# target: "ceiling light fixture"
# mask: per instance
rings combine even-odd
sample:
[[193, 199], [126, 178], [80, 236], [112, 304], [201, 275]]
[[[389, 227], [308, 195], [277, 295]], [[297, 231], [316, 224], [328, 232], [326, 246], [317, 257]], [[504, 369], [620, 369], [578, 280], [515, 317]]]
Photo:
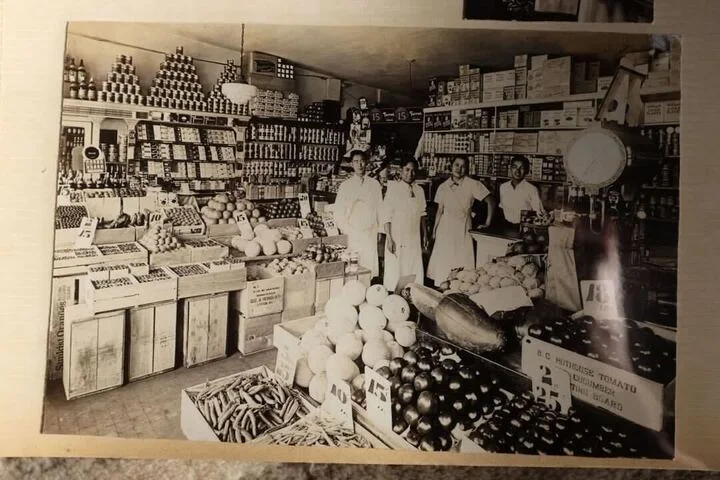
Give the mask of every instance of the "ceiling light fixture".
[[234, 103], [241, 105], [247, 104], [257, 93], [257, 87], [249, 84], [245, 82], [243, 75], [244, 40], [244, 34], [245, 26], [243, 22], [241, 33], [241, 45], [239, 73], [239, 82], [229, 82], [222, 85], [221, 90], [223, 94]]

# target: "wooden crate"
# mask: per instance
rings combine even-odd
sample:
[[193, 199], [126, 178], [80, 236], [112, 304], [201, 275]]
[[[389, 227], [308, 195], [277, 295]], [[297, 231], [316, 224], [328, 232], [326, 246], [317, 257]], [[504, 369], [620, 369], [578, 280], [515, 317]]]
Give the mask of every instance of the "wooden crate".
[[313, 262], [309, 262], [310, 267], [314, 272], [316, 278], [321, 279], [328, 278], [332, 278], [344, 275], [345, 269], [345, 262], [341, 261], [336, 261], [334, 262], [330, 262], [318, 264]]
[[130, 227], [126, 228], [100, 229], [96, 230], [93, 242], [95, 245], [105, 244], [128, 243], [136, 241], [136, 236], [135, 227]]
[[98, 263], [104, 263], [103, 257], [97, 246], [92, 246], [85, 249], [76, 249], [72, 248], [62, 249], [57, 249], [54, 251], [53, 266], [54, 269], [59, 269], [77, 267], [83, 267]]
[[292, 252], [296, 254], [301, 254], [305, 251], [308, 246], [313, 245], [318, 245], [322, 242], [320, 238], [316, 237], [317, 238], [306, 238], [290, 240], [292, 247]]
[[233, 321], [237, 326], [238, 335], [237, 338], [237, 350], [244, 355], [250, 354], [270, 349], [273, 345], [273, 327], [282, 321], [282, 314], [278, 313], [255, 317], [248, 317], [241, 313], [237, 312], [233, 312]]
[[240, 234], [237, 224], [208, 224], [207, 227], [207, 235], [209, 238], [222, 237], [230, 237]]
[[367, 287], [369, 287], [372, 279], [372, 273], [369, 269], [362, 267], [358, 267], [357, 273], [346, 273], [344, 278], [344, 282], [346, 283], [351, 280], [358, 280]]
[[149, 263], [154, 266], [171, 265], [176, 265], [188, 263], [192, 262], [192, 255], [190, 249], [186, 248], [180, 248], [169, 252], [155, 253], [149, 253]]
[[228, 293], [223, 293], [185, 299], [182, 306], [183, 318], [183, 362], [185, 367], [189, 367], [227, 356], [228, 310]]
[[294, 320], [311, 316], [315, 315], [315, 307], [312, 305], [293, 309], [287, 309], [283, 310], [282, 315], [282, 323]]
[[190, 250], [191, 262], [203, 262], [217, 260], [229, 256], [229, 247], [211, 239], [204, 239], [202, 240], [191, 240], [185, 242], [185, 246]]
[[167, 277], [147, 282], [139, 282], [136, 277], [128, 274], [127, 277], [132, 281], [132, 285], [96, 290], [88, 277], [85, 281], [86, 287], [86, 302], [91, 310], [96, 313], [123, 308], [128, 308], [175, 300], [177, 299], [178, 285], [177, 276], [167, 268], [159, 267], [154, 267], [153, 270], [161, 270]]
[[84, 304], [66, 306], [64, 322], [64, 347], [63, 382], [67, 400], [77, 398], [121, 386], [124, 379], [125, 312], [124, 310], [95, 315]]
[[98, 250], [102, 253], [102, 263], [112, 264], [136, 262], [147, 262], [149, 253], [139, 242], [131, 242], [118, 243], [97, 245]]
[[70, 305], [75, 305], [79, 303], [84, 303], [85, 292], [84, 285], [86, 275], [74, 275], [53, 277], [51, 293], [51, 307], [48, 332], [47, 375], [47, 380], [57, 380], [62, 379], [63, 373], [64, 330], [65, 306]]
[[237, 292], [233, 292], [233, 299], [232, 303], [233, 309], [238, 311], [249, 317], [253, 317], [272, 314], [279, 313], [283, 310], [284, 288], [285, 283], [283, 277], [271, 277], [248, 281], [244, 289]]
[[177, 302], [173, 301], [154, 305], [130, 309], [128, 319], [127, 369], [129, 382], [174, 369], [175, 365], [177, 317]]
[[[246, 288], [247, 280], [247, 270], [243, 268], [232, 269], [227, 271], [212, 271], [202, 263], [194, 263], [189, 265], [195, 265], [203, 269], [205, 273], [201, 274], [185, 276], [178, 276], [178, 284], [177, 299], [189, 298], [219, 293], [241, 291]], [[189, 264], [167, 267], [177, 275], [177, 272], [173, 268], [185, 266]]]

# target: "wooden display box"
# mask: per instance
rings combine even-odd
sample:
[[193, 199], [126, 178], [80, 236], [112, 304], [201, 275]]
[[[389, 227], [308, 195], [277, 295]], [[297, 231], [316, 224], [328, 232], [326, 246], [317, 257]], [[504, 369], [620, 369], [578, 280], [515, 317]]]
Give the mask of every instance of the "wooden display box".
[[317, 237], [311, 238], [305, 238], [299, 239], [289, 240], [292, 246], [292, 252], [296, 254], [302, 254], [306, 250], [308, 246], [313, 245], [317, 245], [321, 244], [321, 239]]
[[337, 235], [335, 236], [329, 236], [321, 238], [321, 243], [325, 245], [342, 245], [346, 247], [348, 246], [348, 235]]
[[[127, 228], [97, 229], [92, 243], [96, 245], [105, 244], [133, 242], [136, 240], [136, 234], [135, 227], [129, 227]], [[56, 249], [67, 248], [72, 248], [77, 238], [78, 229], [59, 229], [55, 230], [55, 237], [54, 244]]]
[[308, 262], [306, 263], [314, 273], [317, 279], [328, 279], [344, 275], [345, 269], [345, 262], [341, 261], [336, 261], [334, 262], [329, 262], [320, 264], [313, 262]]
[[675, 379], [666, 385], [646, 379], [635, 374], [587, 357], [532, 337], [528, 336], [522, 342], [522, 371], [526, 373], [537, 367], [536, 359], [541, 357], [551, 364], [567, 371], [570, 376], [571, 388], [573, 397], [632, 422], [657, 432], [662, 431], [667, 416], [674, 411], [675, 393]]
[[[180, 299], [220, 293], [234, 292], [245, 288], [247, 277], [247, 271], [243, 268], [233, 269], [226, 271], [212, 271], [202, 263], [188, 263], [183, 265], [175, 265], [167, 267], [178, 277], [177, 298]], [[188, 266], [203, 270], [202, 274], [183, 276], [179, 274], [177, 269]]]
[[191, 253], [191, 262], [204, 262], [218, 260], [228, 256], [229, 254], [229, 247], [219, 243], [211, 239], [205, 240], [191, 240], [185, 242], [185, 247], [189, 249]]
[[330, 298], [340, 293], [345, 282], [344, 274], [330, 278], [318, 278], [315, 287], [315, 312], [320, 313], [324, 311], [325, 305]]
[[313, 304], [309, 306], [291, 309], [285, 309], [282, 313], [282, 323], [312, 316], [315, 314], [315, 308]]
[[125, 310], [96, 315], [84, 304], [66, 306], [64, 322], [63, 383], [66, 396], [68, 400], [111, 389], [122, 385], [124, 380]]
[[183, 321], [183, 336], [182, 345], [183, 363], [185, 367], [189, 367], [201, 364], [227, 356], [228, 310], [228, 294], [224, 293], [185, 299], [182, 303]]
[[175, 300], [178, 298], [178, 278], [170, 269], [160, 267], [164, 274], [165, 278], [140, 283], [135, 276], [128, 274], [124, 277], [131, 281], [131, 285], [97, 289], [89, 278], [85, 277], [86, 293], [85, 297], [88, 307], [95, 313], [123, 308], [127, 308]]
[[[199, 441], [220, 442], [220, 440], [209, 423], [195, 405], [191, 396], [213, 386], [232, 383], [235, 379], [260, 373], [265, 377], [275, 379], [274, 373], [264, 365], [256, 368], [248, 370], [190, 387], [181, 391], [181, 406], [180, 416], [181, 430], [187, 439], [193, 441]], [[299, 399], [304, 402], [307, 408], [311, 409], [313, 405], [306, 396], [300, 393]]]
[[148, 262], [148, 252], [140, 243], [132, 241], [134, 242], [130, 242], [98, 245], [97, 247], [102, 256], [102, 263], [113, 264], [139, 262]]
[[247, 317], [243, 314], [238, 312], [233, 312], [232, 317], [237, 326], [238, 335], [237, 340], [237, 350], [244, 355], [248, 355], [254, 353], [267, 350], [273, 347], [273, 330], [274, 326], [282, 321], [282, 314], [278, 313], [255, 317]]
[[207, 235], [209, 238], [222, 237], [230, 237], [240, 234], [239, 229], [237, 224], [208, 224], [207, 227]]
[[[98, 247], [94, 245], [84, 249], [76, 249], [72, 248], [62, 249], [57, 249], [54, 251], [53, 266], [54, 269], [59, 269], [79, 267], [85, 267], [92, 264], [101, 263], [104, 261]], [[83, 268], [78, 271], [84, 270]]]
[[267, 271], [263, 268], [257, 268], [249, 267], [253, 269], [253, 276], [256, 280], [247, 281], [244, 289], [234, 289], [239, 291], [234, 291], [231, 303], [232, 309], [240, 312], [249, 317], [254, 317], [273, 314], [282, 312], [284, 301], [284, 292], [285, 282], [283, 277], [271, 277]]
[[169, 252], [155, 253], [149, 253], [149, 263], [154, 266], [171, 265], [178, 265], [192, 262], [192, 254], [190, 249], [186, 248], [180, 248]]
[[175, 369], [177, 317], [177, 302], [173, 301], [159, 304], [130, 309], [128, 316], [129, 325], [128, 329], [127, 362], [128, 381], [133, 381]]

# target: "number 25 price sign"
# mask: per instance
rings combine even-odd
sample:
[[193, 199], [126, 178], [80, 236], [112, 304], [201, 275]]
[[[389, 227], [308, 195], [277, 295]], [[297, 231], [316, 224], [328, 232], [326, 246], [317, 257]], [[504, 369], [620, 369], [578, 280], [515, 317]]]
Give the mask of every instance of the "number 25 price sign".
[[391, 383], [371, 368], [366, 366], [365, 369], [365, 378], [364, 385], [366, 396], [367, 410], [369, 418], [373, 424], [382, 429], [392, 429], [392, 413], [391, 390]]
[[531, 373], [533, 392], [536, 399], [558, 413], [563, 414], [567, 413], [572, 404], [570, 381], [570, 377], [567, 371], [557, 368], [552, 368], [543, 362], [539, 362]]

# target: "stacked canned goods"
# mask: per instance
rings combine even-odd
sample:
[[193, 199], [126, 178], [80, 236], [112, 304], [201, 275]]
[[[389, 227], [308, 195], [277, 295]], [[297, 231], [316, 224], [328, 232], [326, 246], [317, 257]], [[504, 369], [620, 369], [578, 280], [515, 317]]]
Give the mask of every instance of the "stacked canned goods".
[[182, 47], [177, 47], [176, 52], [165, 54], [165, 60], [161, 64], [151, 87], [147, 105], [153, 107], [195, 111], [207, 111], [207, 105], [193, 60], [191, 56], [184, 55]]
[[102, 86], [97, 96], [97, 100], [103, 102], [143, 105], [144, 100], [132, 56], [129, 55], [119, 54], [112, 65], [111, 70], [107, 75], [107, 79], [102, 82]]
[[223, 71], [216, 82], [208, 96], [208, 105], [209, 111], [216, 113], [223, 113], [237, 115], [249, 115], [249, 105], [245, 104], [236, 104], [229, 100], [222, 92], [222, 85], [229, 82], [234, 82], [238, 77], [238, 67], [235, 65], [234, 60], [230, 59], [226, 63]]

